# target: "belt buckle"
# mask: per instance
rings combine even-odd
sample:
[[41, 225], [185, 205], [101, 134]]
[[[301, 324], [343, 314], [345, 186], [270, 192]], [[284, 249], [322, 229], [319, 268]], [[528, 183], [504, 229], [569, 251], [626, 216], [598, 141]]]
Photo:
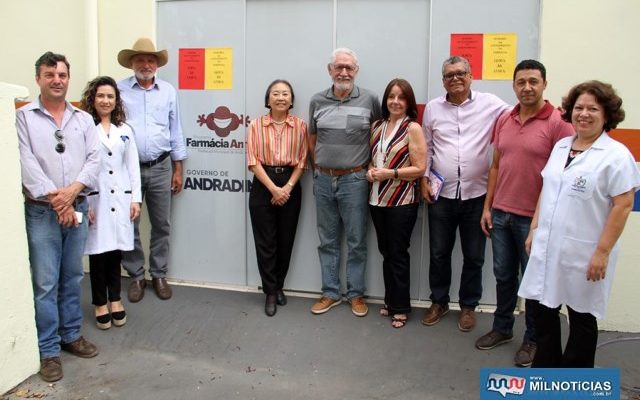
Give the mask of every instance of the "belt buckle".
[[283, 167], [275, 167], [275, 173], [277, 174], [281, 174], [285, 172], [285, 168]]

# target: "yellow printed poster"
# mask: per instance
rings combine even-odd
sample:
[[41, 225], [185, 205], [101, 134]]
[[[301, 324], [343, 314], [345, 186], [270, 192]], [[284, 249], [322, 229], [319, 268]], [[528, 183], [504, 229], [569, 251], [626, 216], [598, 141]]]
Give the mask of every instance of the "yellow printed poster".
[[512, 80], [512, 75], [516, 65], [517, 41], [517, 35], [514, 33], [503, 33], [491, 34], [485, 33], [483, 36], [483, 69], [482, 78], [486, 80]]
[[233, 85], [232, 77], [232, 48], [205, 48], [205, 90], [231, 90]]

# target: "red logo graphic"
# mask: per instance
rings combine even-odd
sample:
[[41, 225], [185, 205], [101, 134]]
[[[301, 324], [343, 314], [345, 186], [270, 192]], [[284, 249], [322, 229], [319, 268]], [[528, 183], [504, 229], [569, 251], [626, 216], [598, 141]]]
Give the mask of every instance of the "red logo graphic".
[[204, 114], [198, 116], [197, 123], [201, 126], [205, 124], [209, 129], [214, 131], [219, 137], [225, 137], [235, 130], [241, 125], [248, 126], [250, 122], [250, 117], [241, 115], [239, 116], [231, 112], [227, 106], [218, 106], [213, 113], [209, 114], [205, 118]]

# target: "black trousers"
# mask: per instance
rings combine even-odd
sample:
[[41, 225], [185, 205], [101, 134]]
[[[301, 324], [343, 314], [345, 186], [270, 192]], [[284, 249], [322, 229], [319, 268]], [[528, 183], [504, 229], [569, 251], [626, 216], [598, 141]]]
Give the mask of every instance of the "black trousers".
[[[289, 200], [282, 206], [271, 205], [272, 196], [268, 189], [254, 176], [249, 199], [249, 208], [256, 251], [258, 267], [262, 281], [262, 288], [265, 294], [275, 294], [278, 290], [282, 290], [289, 267], [301, 206], [301, 189], [299, 183], [292, 189]], [[291, 171], [283, 173], [277, 173], [265, 168], [270, 179], [278, 186], [284, 186], [288, 181], [291, 175]]]
[[451, 259], [456, 239], [456, 230], [459, 230], [463, 261], [459, 292], [459, 306], [467, 308], [475, 309], [482, 295], [482, 270], [484, 262], [486, 239], [479, 224], [482, 214], [485, 195], [475, 198], [466, 200], [448, 199], [440, 196], [435, 203], [428, 205], [429, 238], [430, 252], [429, 281], [431, 292], [430, 298], [432, 302], [442, 305], [447, 305], [450, 301], [450, 289], [452, 277]]
[[122, 253], [119, 249], [99, 254], [89, 255], [90, 278], [92, 293], [92, 304], [98, 306], [107, 305], [107, 300], [112, 303], [121, 299], [120, 293], [121, 289], [121, 265]]
[[560, 318], [559, 314], [560, 308], [549, 308], [536, 301], [529, 301], [526, 306], [533, 305], [537, 343], [537, 350], [531, 367], [538, 368], [593, 368], [594, 366], [598, 334], [598, 328], [595, 316], [589, 313], [579, 313], [568, 306], [569, 324], [569, 337], [564, 352], [562, 350]]
[[385, 302], [390, 314], [403, 314], [411, 312], [410, 297], [410, 256], [408, 251], [410, 244], [410, 240], [417, 217], [419, 203], [393, 207], [386, 207], [370, 206], [370, 210], [377, 237], [378, 248], [383, 257], [383, 274], [385, 289]]

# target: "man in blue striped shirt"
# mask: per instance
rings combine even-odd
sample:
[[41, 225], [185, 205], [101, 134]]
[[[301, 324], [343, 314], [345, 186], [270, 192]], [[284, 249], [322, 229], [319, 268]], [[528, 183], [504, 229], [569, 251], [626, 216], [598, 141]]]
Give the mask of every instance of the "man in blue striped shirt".
[[[182, 189], [182, 160], [187, 158], [179, 115], [177, 92], [169, 83], [156, 77], [157, 68], [164, 66], [168, 61], [168, 54], [166, 50], [157, 51], [152, 41], [146, 38], [140, 38], [134, 43], [133, 48], [120, 51], [118, 55], [118, 61], [123, 67], [133, 69], [134, 75], [117, 83], [126, 109], [127, 121], [133, 128], [140, 161], [141, 185], [143, 199], [147, 205], [151, 228], [151, 237], [149, 261], [153, 287], [158, 297], [163, 300], [171, 298], [172, 291], [166, 280], [168, 268], [171, 200], [173, 195], [178, 194]], [[135, 222], [134, 251], [123, 252], [123, 265], [132, 279], [128, 292], [129, 301], [138, 302], [143, 298], [146, 285], [144, 265], [144, 252], [139, 238], [139, 217]]]

